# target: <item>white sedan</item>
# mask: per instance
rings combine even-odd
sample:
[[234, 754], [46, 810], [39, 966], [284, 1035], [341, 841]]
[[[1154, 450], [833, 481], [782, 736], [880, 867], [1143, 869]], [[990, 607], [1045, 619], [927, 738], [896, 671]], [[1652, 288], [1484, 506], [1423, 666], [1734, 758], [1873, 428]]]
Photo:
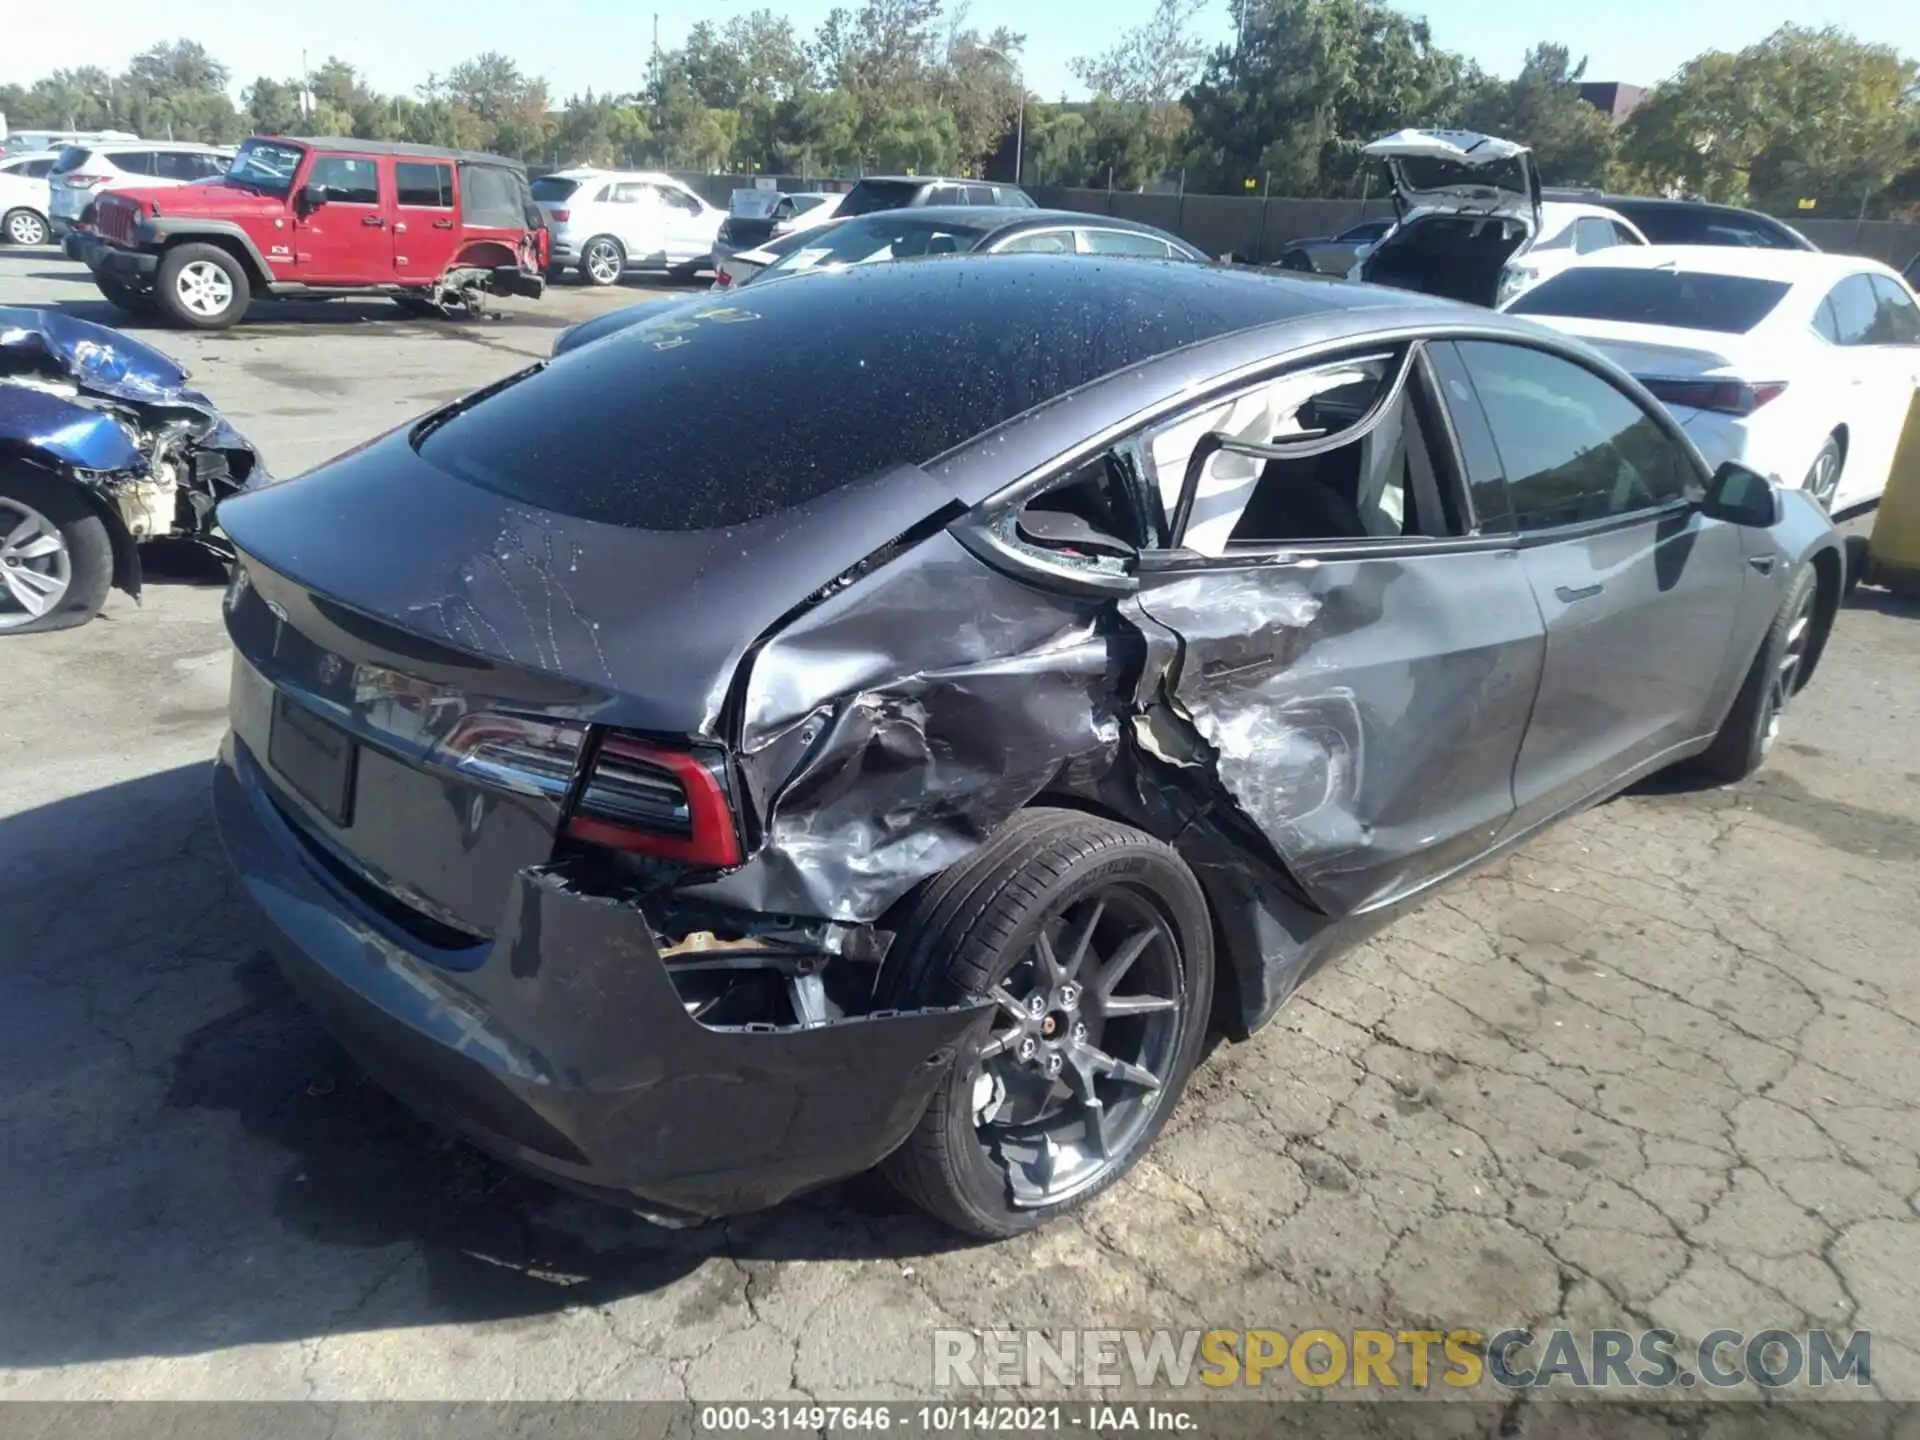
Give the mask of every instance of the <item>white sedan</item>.
[[1503, 307], [1586, 341], [1636, 376], [1678, 418], [1711, 464], [1735, 459], [1786, 486], [1805, 488], [1835, 515], [1875, 503], [1882, 493], [1920, 378], [1920, 303], [1896, 271], [1869, 259], [1815, 252], [1721, 247], [1648, 247], [1619, 248], [1569, 267]]

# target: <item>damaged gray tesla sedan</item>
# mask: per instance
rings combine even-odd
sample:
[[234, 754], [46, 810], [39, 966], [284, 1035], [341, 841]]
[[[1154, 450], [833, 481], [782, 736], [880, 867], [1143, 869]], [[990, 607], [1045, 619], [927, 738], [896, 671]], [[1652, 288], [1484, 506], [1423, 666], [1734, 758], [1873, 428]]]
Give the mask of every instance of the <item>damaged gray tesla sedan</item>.
[[231, 428], [206, 396], [187, 387], [187, 373], [166, 355], [115, 330], [41, 309], [0, 307], [0, 634], [65, 629], [92, 620], [114, 584], [138, 598], [142, 575], [138, 545], [173, 535], [219, 547], [214, 515], [218, 501], [263, 477], [254, 448]]
[[670, 1221], [750, 1209], [880, 1162], [906, 1193], [964, 1232], [1005, 1236], [1088, 1199], [1129, 1169], [1170, 1115], [1212, 1025], [1241, 1034], [1265, 1022], [1311, 967], [1427, 889], [1571, 810], [1680, 760], [1727, 780], [1752, 771], [1818, 659], [1842, 589], [1841, 549], [1818, 507], [1733, 466], [1713, 476], [1657, 400], [1579, 344], [1501, 315], [1383, 289], [1178, 264], [1003, 256], [864, 268], [661, 309], [626, 331], [521, 373], [295, 481], [226, 502], [220, 515], [240, 554], [227, 617], [238, 656], [215, 802], [230, 853], [298, 989], [371, 1072], [423, 1109], [516, 1163]]

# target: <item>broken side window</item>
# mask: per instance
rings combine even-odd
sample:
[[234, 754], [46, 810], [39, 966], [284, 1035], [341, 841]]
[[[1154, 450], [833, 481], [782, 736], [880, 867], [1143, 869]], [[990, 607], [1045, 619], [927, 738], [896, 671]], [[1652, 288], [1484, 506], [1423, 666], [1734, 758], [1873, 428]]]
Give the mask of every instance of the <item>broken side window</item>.
[[[1145, 448], [1162, 501], [1177, 513], [1190, 463], [1203, 446], [1212, 450], [1196, 476], [1179, 545], [1197, 554], [1217, 557], [1239, 548], [1321, 541], [1382, 539], [1451, 533], [1455, 507], [1446, 504], [1430, 441], [1438, 434], [1422, 387], [1402, 383], [1410, 358], [1402, 351], [1351, 356], [1290, 373], [1163, 425], [1147, 435]], [[1252, 454], [1236, 447], [1259, 447], [1269, 453]]]
[[1165, 518], [1157, 497], [1143, 481], [1135, 455], [1115, 449], [1085, 461], [1002, 519], [1000, 539], [1038, 559], [1121, 574], [1140, 550], [1158, 545], [1165, 534]]

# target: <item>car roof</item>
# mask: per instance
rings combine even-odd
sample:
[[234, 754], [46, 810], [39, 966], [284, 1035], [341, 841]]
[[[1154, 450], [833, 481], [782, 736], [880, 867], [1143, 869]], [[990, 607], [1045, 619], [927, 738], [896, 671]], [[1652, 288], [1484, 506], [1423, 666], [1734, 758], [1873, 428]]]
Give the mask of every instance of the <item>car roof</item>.
[[146, 141], [81, 141], [64, 148], [81, 148], [100, 153], [111, 153], [127, 151], [146, 151], [229, 154], [234, 152], [235, 146], [198, 142]]
[[930, 205], [877, 211], [845, 218], [841, 223], [850, 225], [865, 221], [880, 224], [908, 222], [917, 223], [945, 221], [970, 224], [993, 231], [1015, 228], [1045, 228], [1064, 225], [1120, 230], [1163, 238], [1180, 239], [1169, 232], [1138, 221], [1088, 212], [1030, 207], [1015, 208], [991, 205]]
[[876, 174], [861, 177], [862, 181], [915, 185], [947, 184], [952, 185], [988, 185], [998, 189], [1012, 189], [1019, 188], [1009, 183], [938, 175], [892, 175]]
[[341, 137], [256, 136], [251, 138], [282, 141], [303, 146], [317, 152], [391, 156], [403, 158], [446, 159], [518, 169], [525, 169], [521, 162], [492, 153], [405, 142], [357, 139]]
[[666, 172], [590, 167], [574, 167], [552, 172], [537, 178], [564, 179], [614, 179], [632, 182], [657, 183], [669, 184], [679, 188], [689, 188], [680, 180]]
[[1613, 195], [1598, 195], [1598, 200], [1609, 206], [1631, 206], [1700, 213], [1715, 212], [1755, 217], [1777, 223], [1784, 223], [1762, 212], [1723, 203], [1672, 197]]
[[1642, 247], [1616, 247], [1580, 258], [1577, 263], [1587, 267], [1646, 268], [1669, 266], [1691, 272], [1766, 279], [1790, 283], [1833, 283], [1849, 275], [1863, 272], [1897, 276], [1897, 272], [1877, 260], [1828, 252], [1737, 246], [1686, 246], [1650, 245]]

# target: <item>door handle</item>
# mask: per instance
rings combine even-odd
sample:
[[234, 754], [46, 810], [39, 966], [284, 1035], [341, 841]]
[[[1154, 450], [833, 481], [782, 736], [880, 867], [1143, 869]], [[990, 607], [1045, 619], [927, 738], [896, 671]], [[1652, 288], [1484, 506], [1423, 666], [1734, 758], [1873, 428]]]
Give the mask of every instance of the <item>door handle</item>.
[[1604, 584], [1596, 583], [1591, 585], [1577, 588], [1563, 585], [1556, 587], [1556, 595], [1562, 602], [1571, 604], [1583, 600], [1599, 596], [1604, 590]]
[[453, 229], [453, 222], [451, 219], [441, 219], [433, 221], [433, 228], [442, 229]]
[[383, 217], [372, 215], [362, 217], [361, 223], [365, 226], [376, 227], [382, 227], [386, 223]]
[[1748, 564], [1759, 573], [1763, 575], [1771, 574], [1775, 565], [1775, 556], [1762, 554], [1748, 556]]

